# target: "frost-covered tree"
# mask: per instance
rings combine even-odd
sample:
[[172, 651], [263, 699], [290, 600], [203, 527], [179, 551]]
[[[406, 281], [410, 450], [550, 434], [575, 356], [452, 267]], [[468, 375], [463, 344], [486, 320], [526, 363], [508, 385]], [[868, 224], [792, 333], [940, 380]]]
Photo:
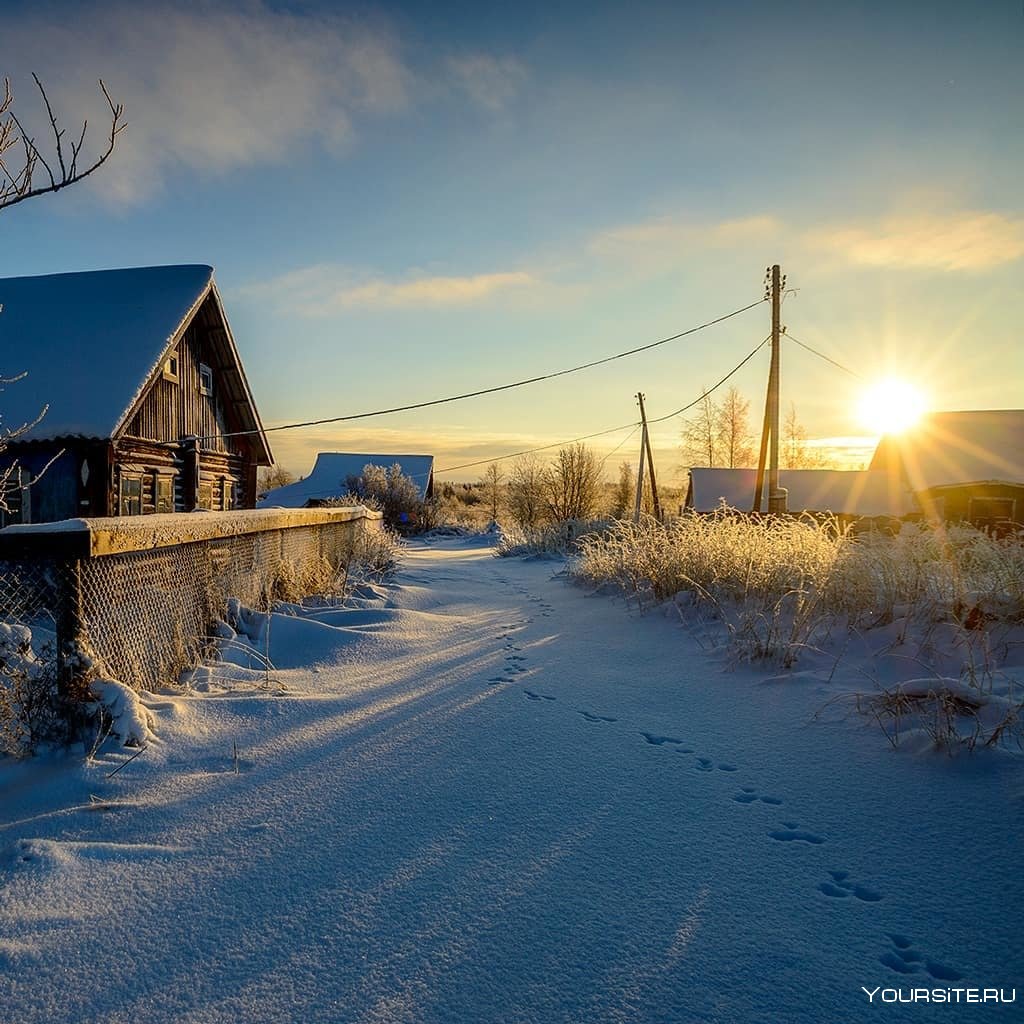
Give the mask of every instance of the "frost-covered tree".
[[715, 409], [715, 429], [717, 444], [721, 465], [728, 468], [745, 468], [753, 465], [754, 455], [754, 445], [749, 423], [750, 401], [742, 396], [735, 387], [730, 387]]
[[504, 500], [504, 487], [505, 473], [497, 462], [491, 462], [480, 481], [480, 487], [483, 493], [484, 501], [488, 507], [492, 521], [496, 521], [498, 517], [498, 511]]
[[567, 520], [585, 520], [593, 518], [596, 512], [601, 490], [600, 477], [600, 463], [593, 451], [581, 442], [560, 449], [553, 464], [544, 473], [544, 494], [550, 518], [556, 522]]
[[717, 403], [708, 393], [702, 395], [692, 415], [683, 422], [682, 447], [683, 458], [685, 466], [740, 468], [752, 465], [755, 451], [749, 421], [750, 402], [735, 387], [731, 387]]
[[704, 393], [698, 402], [692, 415], [683, 421], [682, 438], [682, 450], [684, 465], [689, 466], [714, 467], [720, 465], [718, 430], [718, 414], [714, 403], [709, 394]]
[[613, 519], [624, 519], [631, 513], [634, 502], [634, 470], [632, 464], [624, 460], [620, 465], [618, 479], [613, 488], [610, 509], [610, 514]]
[[542, 523], [546, 515], [546, 509], [543, 464], [537, 456], [533, 453], [521, 456], [512, 463], [506, 494], [506, 509], [513, 522], [522, 529], [534, 529]]
[[809, 444], [806, 429], [799, 421], [794, 403], [791, 402], [780, 431], [780, 464], [786, 469], [817, 469], [828, 468], [828, 460], [815, 448]]
[[296, 480], [295, 475], [278, 464], [260, 468], [258, 479], [257, 488], [258, 493], [264, 494], [270, 491], [289, 484]]

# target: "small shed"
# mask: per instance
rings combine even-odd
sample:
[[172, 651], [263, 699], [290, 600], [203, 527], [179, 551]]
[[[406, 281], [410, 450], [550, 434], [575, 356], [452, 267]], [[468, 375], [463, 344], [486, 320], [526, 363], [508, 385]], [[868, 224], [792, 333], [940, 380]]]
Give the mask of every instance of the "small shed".
[[7, 470], [5, 522], [49, 522], [76, 517], [102, 517], [210, 509], [252, 508], [255, 504], [257, 467], [272, 464], [272, 456], [209, 265], [183, 265], [0, 279], [0, 371], [8, 380], [0, 397], [3, 425], [9, 432], [28, 425], [0, 454], [0, 477]]
[[912, 498], [918, 511], [929, 518], [947, 522], [966, 522], [985, 528], [1024, 523], [1024, 410], [978, 410], [933, 413], [923, 418], [918, 426], [901, 434], [882, 437], [871, 463], [870, 470], [891, 475]]
[[259, 507], [311, 507], [320, 502], [340, 497], [348, 492], [348, 478], [362, 475], [365, 466], [373, 465], [388, 469], [397, 463], [405, 476], [409, 477], [417, 487], [422, 501], [433, 497], [433, 455], [369, 454], [331, 452], [319, 452], [310, 474], [299, 481], [271, 490], [260, 499]]
[[[903, 489], [884, 472], [804, 469], [800, 470], [780, 470], [779, 485], [788, 491], [788, 507], [791, 512], [805, 511], [855, 517], [900, 517], [913, 507]], [[756, 469], [691, 468], [685, 506], [700, 512], [711, 512], [723, 506], [742, 511], [751, 511], [757, 475]]]

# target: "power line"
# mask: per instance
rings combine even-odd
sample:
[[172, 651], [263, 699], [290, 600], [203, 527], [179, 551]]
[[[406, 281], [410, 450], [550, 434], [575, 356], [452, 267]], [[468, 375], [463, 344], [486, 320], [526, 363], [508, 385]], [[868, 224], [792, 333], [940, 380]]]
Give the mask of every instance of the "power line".
[[642, 424], [637, 424], [629, 434], [601, 460], [599, 468], [603, 468], [607, 461], [627, 443], [636, 433], [640, 428]]
[[[579, 437], [534, 448], [491, 459], [480, 460], [476, 462], [435, 470], [437, 474], [451, 472], [462, 469], [474, 467], [564, 446], [633, 427], [633, 433], [641, 426], [640, 422], [633, 422]], [[703, 393], [699, 398], [670, 414], [654, 419], [648, 419], [648, 424], [662, 422], [689, 410], [724, 384], [733, 376], [771, 340], [768, 336], [712, 387]], [[620, 444], [610, 455], [629, 440], [630, 434]]]
[[713, 386], [702, 394], [698, 398], [672, 413], [653, 419], [648, 419], [648, 424], [663, 422], [688, 411], [713, 393], [733, 376], [771, 340], [771, 336], [768, 336], [757, 346], [738, 364]]
[[458, 470], [502, 461], [537, 452], [565, 446], [571, 444], [631, 428], [635, 430], [640, 426], [637, 422], [622, 425], [579, 437], [533, 448], [490, 459], [486, 459], [466, 464], [436, 470], [435, 474], [451, 472]]
[[[755, 302], [699, 325], [660, 340], [569, 368], [501, 385], [438, 399], [378, 410], [256, 429], [219, 434], [217, 438], [237, 437], [344, 422], [430, 407], [504, 391], [559, 377], [601, 365], [662, 346], [723, 322], [761, 305], [764, 300], [760, 299]], [[212, 436], [195, 438], [199, 441], [216, 439]]]
[[784, 335], [801, 347], [837, 368], [859, 380], [865, 379], [862, 375], [815, 349], [809, 345], [800, 341], [790, 334], [787, 329], [783, 331]]

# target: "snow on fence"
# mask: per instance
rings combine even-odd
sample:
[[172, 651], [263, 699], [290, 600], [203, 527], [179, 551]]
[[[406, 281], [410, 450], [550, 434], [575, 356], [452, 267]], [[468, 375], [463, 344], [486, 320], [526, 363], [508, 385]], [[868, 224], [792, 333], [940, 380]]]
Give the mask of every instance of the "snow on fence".
[[63, 692], [75, 696], [85, 675], [100, 673], [142, 690], [170, 682], [201, 657], [213, 622], [223, 616], [228, 597], [236, 597], [249, 606], [265, 608], [275, 599], [293, 600], [329, 589], [356, 550], [361, 535], [381, 528], [381, 514], [359, 506], [348, 508], [244, 511], [115, 519], [80, 519], [0, 530], [0, 672], [21, 653], [39, 662], [53, 661]]

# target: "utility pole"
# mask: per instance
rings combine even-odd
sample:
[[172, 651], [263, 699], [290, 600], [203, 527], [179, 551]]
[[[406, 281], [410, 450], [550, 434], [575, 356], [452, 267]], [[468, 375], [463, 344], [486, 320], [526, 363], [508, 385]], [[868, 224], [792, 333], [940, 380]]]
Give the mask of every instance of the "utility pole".
[[759, 513], [761, 509], [767, 460], [768, 446], [771, 422], [770, 412], [771, 398], [771, 381], [769, 377], [769, 384], [766, 394], [758, 466], [752, 508], [752, 512]]
[[644, 471], [644, 465], [646, 449], [646, 424], [644, 424], [641, 440], [635, 498], [633, 521], [636, 524], [639, 520], [641, 511]]
[[786, 513], [788, 494], [779, 484], [780, 379], [781, 297], [785, 282], [780, 266], [776, 264], [769, 268], [771, 309], [771, 359], [763, 429], [753, 507], [754, 512], [760, 511], [763, 491], [766, 454], [768, 463], [768, 513]]
[[644, 393], [638, 393], [637, 397], [641, 414], [642, 426], [642, 435], [643, 445], [646, 453], [651, 485], [654, 516], [657, 520], [661, 521], [661, 513], [659, 497], [656, 481], [653, 459], [651, 448], [644, 404]]

